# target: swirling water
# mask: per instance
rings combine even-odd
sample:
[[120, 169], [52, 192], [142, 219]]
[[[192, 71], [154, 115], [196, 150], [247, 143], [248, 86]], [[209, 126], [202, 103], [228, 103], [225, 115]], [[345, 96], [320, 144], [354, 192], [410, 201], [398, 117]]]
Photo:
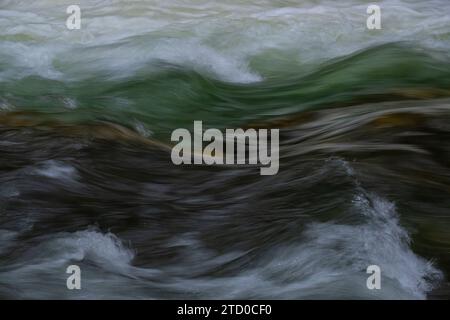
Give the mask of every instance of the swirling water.
[[[82, 11], [82, 29], [69, 31], [65, 25], [67, 1], [41, 0], [0, 0], [0, 298], [173, 298], [416, 299], [449, 297], [450, 249], [450, 59], [450, 1], [382, 1], [382, 30], [366, 30], [366, 1], [220, 1], [78, 1]], [[170, 159], [170, 132], [179, 127], [191, 128], [194, 120], [202, 120], [205, 126], [217, 128], [280, 128], [280, 172], [273, 176], [261, 176], [255, 166], [174, 166]], [[67, 291], [65, 267], [77, 263], [83, 271], [82, 290]], [[376, 263], [382, 270], [382, 290], [368, 290], [366, 267]]]

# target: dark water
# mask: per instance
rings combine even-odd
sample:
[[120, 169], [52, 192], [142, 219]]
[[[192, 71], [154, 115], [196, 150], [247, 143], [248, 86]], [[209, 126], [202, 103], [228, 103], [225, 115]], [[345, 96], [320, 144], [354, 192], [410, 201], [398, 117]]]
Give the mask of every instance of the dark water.
[[[1, 127], [2, 239], [2, 296], [36, 298], [74, 297], [93, 298], [334, 298], [422, 298], [428, 292], [439, 297], [447, 297], [445, 274], [449, 271], [448, 161], [449, 109], [447, 99], [424, 103], [412, 101], [364, 105], [308, 113], [309, 121], [291, 125], [281, 130], [280, 171], [276, 176], [260, 176], [257, 167], [174, 166], [170, 161], [170, 152], [126, 134], [107, 124], [78, 127]], [[84, 289], [74, 294], [65, 288], [65, 265], [79, 264], [83, 271]], [[370, 264], [379, 264], [383, 272], [383, 288], [378, 295], [365, 288], [365, 268]]]
[[[405, 299], [450, 298], [450, 64], [448, 57], [448, 6], [436, 0], [433, 6], [414, 1], [402, 3], [406, 17], [387, 24], [379, 39], [369, 40], [363, 31], [347, 38], [347, 31], [355, 20], [348, 25], [335, 17], [335, 4], [324, 1], [304, 8], [281, 11], [282, 5], [265, 3], [258, 7], [227, 0], [222, 7], [179, 4], [164, 13], [162, 20], [171, 24], [143, 33], [141, 23], [150, 29], [153, 22], [138, 20], [159, 6], [149, 1], [139, 1], [124, 9], [122, 1], [114, 2], [108, 10], [100, 3], [87, 13], [87, 27], [71, 46], [65, 43], [54, 14], [50, 23], [41, 21], [32, 28], [22, 20], [40, 21], [53, 1], [23, 3], [6, 1], [0, 10], [0, 82], [0, 297], [41, 299], [102, 298], [138, 299], [147, 298]], [[170, 156], [170, 133], [177, 128], [192, 128], [193, 120], [202, 120], [205, 128], [280, 128], [280, 171], [274, 176], [261, 176], [258, 166], [173, 165]], [[82, 290], [66, 289], [66, 267], [75, 264], [82, 269]], [[382, 289], [368, 291], [366, 267], [375, 264], [381, 267]], [[96, 22], [102, 17], [117, 18], [115, 26], [123, 24], [124, 34], [104, 33]], [[340, 9], [346, 15], [366, 9], [358, 1], [350, 1]], [[301, 33], [299, 48], [290, 46], [283, 39], [291, 39], [301, 27], [316, 33]], [[338, 34], [319, 28], [325, 14]], [[248, 40], [251, 35], [264, 42], [263, 48]], [[27, 26], [23, 32], [13, 26], [16, 20]], [[193, 28], [189, 32], [177, 23], [180, 19]], [[242, 15], [232, 21], [230, 14], [242, 11]], [[311, 18], [302, 25], [304, 9]], [[335, 38], [336, 46], [321, 44]], [[37, 16], [26, 15], [31, 8]], [[396, 6], [386, 15], [395, 15]]]

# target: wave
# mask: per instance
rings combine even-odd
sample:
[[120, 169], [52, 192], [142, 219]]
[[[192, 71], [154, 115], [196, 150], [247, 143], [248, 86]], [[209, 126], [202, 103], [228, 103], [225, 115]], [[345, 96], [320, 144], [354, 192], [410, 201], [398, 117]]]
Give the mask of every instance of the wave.
[[82, 28], [76, 32], [65, 29], [66, 7], [72, 3], [51, 0], [39, 1], [16, 1], [4, 0], [1, 5], [0, 34], [0, 60], [5, 68], [0, 73], [0, 80], [34, 75], [56, 80], [69, 79], [80, 80], [92, 73], [103, 73], [113, 77], [132, 76], [144, 66], [160, 60], [222, 80], [240, 83], [253, 82], [268, 78], [279, 73], [308, 68], [337, 57], [345, 56], [363, 49], [391, 42], [410, 41], [427, 48], [449, 51], [449, 21], [447, 13], [450, 9], [448, 0], [435, 0], [426, 2], [398, 0], [381, 2], [384, 25], [379, 33], [370, 33], [366, 28], [366, 1], [347, 0], [337, 3], [333, 1], [284, 1], [280, 2], [227, 0], [220, 3], [210, 3], [195, 0], [189, 1], [170, 0], [162, 4], [156, 0], [123, 1], [83, 0], [78, 2], [82, 10]]
[[[174, 0], [79, 0], [82, 13], [82, 30], [66, 30], [66, 0], [2, 0], [0, 6], [0, 298], [111, 298], [115, 299], [198, 298], [291, 298], [420, 299], [448, 296], [449, 254], [449, 229], [450, 71], [450, 2], [446, 0], [417, 1], [411, 0], [382, 1], [382, 30], [366, 30], [366, 0], [322, 1], [223, 0], [219, 2]], [[201, 120], [206, 128], [280, 128], [280, 169], [277, 175], [261, 177], [256, 166], [174, 166], [170, 159], [170, 133], [177, 128], [191, 128], [194, 120]], [[82, 266], [82, 290], [67, 291], [65, 269], [70, 263]], [[372, 264], [381, 266], [382, 290], [366, 290], [367, 267]]]
[[[221, 253], [212, 250], [192, 233], [180, 234], [167, 240], [163, 245], [168, 252], [176, 250], [179, 256], [176, 263], [165, 264], [152, 268], [135, 265], [135, 250], [111, 233], [103, 233], [95, 228], [71, 233], [48, 234], [36, 240], [37, 244], [29, 247], [14, 259], [0, 268], [0, 296], [10, 294], [5, 288], [14, 287], [15, 297], [36, 299], [49, 298], [135, 298], [142, 299], [168, 297], [179, 297], [241, 299], [245, 298], [264, 299], [326, 299], [338, 296], [342, 298], [421, 299], [442, 280], [443, 275], [432, 263], [414, 254], [410, 248], [410, 238], [407, 232], [400, 224], [394, 203], [368, 192], [356, 181], [352, 205], [346, 214], [354, 223], [344, 224], [337, 221], [321, 222], [312, 222], [304, 226], [297, 241], [272, 247], [253, 261], [252, 265], [234, 269], [231, 275], [210, 276], [216, 269], [228, 269], [228, 265], [248, 259], [250, 252], [229, 250]], [[64, 284], [64, 268], [72, 264], [80, 265], [83, 273], [82, 291], [70, 292], [57, 283]], [[366, 268], [374, 263], [381, 268], [383, 290], [369, 291], [365, 286], [367, 277]], [[343, 169], [349, 177], [356, 180], [354, 170], [347, 162], [338, 159], [325, 163], [329, 170]], [[3, 237], [9, 238], [8, 232]]]
[[350, 56], [330, 61], [307, 74], [282, 75], [252, 84], [233, 84], [209, 78], [194, 71], [165, 63], [158, 63], [159, 73], [142, 71], [138, 74], [121, 80], [95, 76], [87, 80], [71, 82], [53, 80], [32, 76], [17, 80], [0, 82], [0, 101], [3, 112], [33, 112], [34, 118], [76, 124], [100, 121], [116, 123], [139, 132], [167, 140], [168, 132], [179, 127], [191, 127], [194, 120], [202, 119], [208, 126], [221, 128], [246, 125], [251, 122], [262, 121], [293, 115], [306, 111], [376, 102], [403, 100], [422, 100], [450, 96], [450, 65], [441, 51], [427, 52], [419, 48], [413, 49], [407, 44], [387, 44], [359, 52]]

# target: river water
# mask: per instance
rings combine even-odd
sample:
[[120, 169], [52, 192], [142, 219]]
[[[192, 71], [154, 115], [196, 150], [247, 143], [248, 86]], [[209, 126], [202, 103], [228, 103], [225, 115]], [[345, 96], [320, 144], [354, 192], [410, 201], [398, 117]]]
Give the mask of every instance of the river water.
[[[367, 30], [367, 1], [224, 0], [219, 2], [195, 0], [77, 1], [81, 9], [81, 30], [66, 29], [68, 0], [0, 0], [0, 297], [42, 299], [174, 299], [222, 298], [229, 299], [438, 299], [450, 297], [450, 77], [450, 1], [397, 1], [380, 1], [382, 30]], [[192, 128], [194, 119], [203, 121], [204, 128], [280, 128], [280, 171], [274, 176], [261, 176], [258, 166], [173, 165], [170, 156], [170, 133], [176, 128]], [[82, 268], [82, 290], [68, 290], [66, 267], [74, 264]], [[381, 290], [368, 290], [366, 267], [376, 264], [381, 269]]]

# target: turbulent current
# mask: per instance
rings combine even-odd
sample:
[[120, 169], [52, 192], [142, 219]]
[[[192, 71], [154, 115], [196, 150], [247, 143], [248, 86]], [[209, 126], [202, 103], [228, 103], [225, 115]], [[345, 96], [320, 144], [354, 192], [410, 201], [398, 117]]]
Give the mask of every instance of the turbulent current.
[[[450, 11], [450, 1], [378, 0], [381, 11], [381, 30], [370, 30], [366, 27], [368, 1], [230, 0], [215, 1], [197, 0], [77, 0], [81, 10], [81, 30], [69, 30], [66, 25], [70, 0], [0, 0], [0, 299], [215, 299], [450, 299]], [[202, 120], [205, 128], [280, 128], [279, 173], [261, 177], [258, 166], [174, 165], [171, 160], [171, 132], [178, 128], [192, 128], [194, 120]], [[82, 290], [67, 290], [67, 266], [80, 266]], [[381, 289], [369, 290], [366, 284], [370, 264], [381, 269]]]

